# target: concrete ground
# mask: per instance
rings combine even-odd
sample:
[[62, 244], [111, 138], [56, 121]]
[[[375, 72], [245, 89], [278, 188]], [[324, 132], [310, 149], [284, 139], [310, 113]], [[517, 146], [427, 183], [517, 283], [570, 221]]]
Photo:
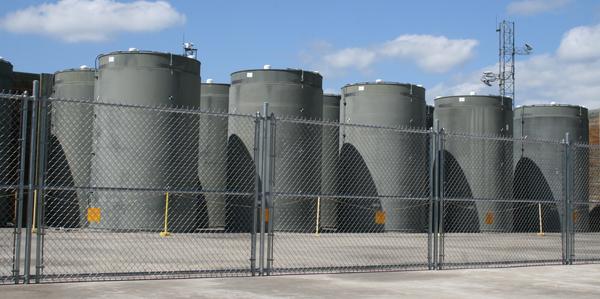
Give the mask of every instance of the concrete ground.
[[578, 265], [576, 266], [552, 266], [494, 269], [394, 272], [318, 275], [299, 275], [264, 277], [170, 280], [111, 282], [66, 283], [34, 285], [0, 286], [3, 298], [43, 298], [47, 299], [62, 298], [192, 298], [332, 298], [382, 297], [393, 298], [408, 297], [437, 298], [600, 298], [600, 265]]

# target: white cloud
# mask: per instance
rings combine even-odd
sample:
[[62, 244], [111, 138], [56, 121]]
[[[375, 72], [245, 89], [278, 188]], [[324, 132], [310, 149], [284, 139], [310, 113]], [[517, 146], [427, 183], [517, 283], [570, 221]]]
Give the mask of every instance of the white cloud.
[[443, 36], [421, 35], [402, 35], [394, 39], [368, 47], [356, 47], [334, 50], [331, 45], [322, 43], [316, 52], [322, 58], [316, 58], [305, 55], [304, 60], [312, 64], [314, 68], [318, 69], [329, 76], [353, 69], [368, 73], [373, 64], [385, 60], [400, 60], [413, 61], [424, 71], [432, 73], [444, 73], [457, 66], [463, 64], [474, 56], [474, 49], [478, 45], [478, 41], [471, 39], [449, 39]]
[[[592, 109], [600, 108], [600, 55], [591, 52], [587, 49], [587, 45], [592, 44], [600, 45], [600, 34], [597, 33], [599, 26], [588, 26], [574, 28], [565, 34], [556, 53], [534, 55], [518, 61], [516, 65], [516, 97], [518, 105], [530, 104], [549, 103], [553, 101], [560, 103], [582, 105]], [[491, 65], [466, 75], [454, 78], [447, 82], [443, 82], [427, 90], [428, 98], [431, 102], [435, 96], [465, 94], [471, 91], [475, 91], [479, 94], [498, 94], [498, 86], [488, 87], [479, 81], [483, 71], [498, 71], [498, 65]], [[564, 51], [572, 45], [574, 35], [580, 37], [585, 35], [585, 42], [581, 51]]]
[[474, 49], [478, 43], [476, 40], [468, 39], [461, 39], [451, 40], [443, 36], [419, 35], [402, 35], [391, 41], [384, 43], [379, 52], [384, 56], [395, 58], [404, 58], [415, 59], [418, 66], [427, 71], [437, 73], [445, 73], [455, 66], [463, 64], [471, 58], [474, 54]]
[[600, 108], [600, 59], [597, 58], [592, 61], [579, 61], [575, 62], [561, 59], [558, 55], [537, 55], [517, 64], [517, 75], [516, 96], [520, 104], [548, 103], [552, 101], [560, 103], [582, 105], [591, 108]]
[[323, 58], [325, 63], [334, 68], [355, 68], [363, 70], [367, 68], [374, 62], [377, 55], [374, 51], [369, 50], [360, 48], [349, 48], [338, 51], [332, 54], [327, 55]]
[[507, 7], [507, 13], [515, 15], [533, 15], [555, 10], [569, 4], [573, 0], [520, 0], [511, 2]]
[[61, 0], [50, 4], [46, 3], [11, 12], [4, 16], [0, 22], [0, 28], [15, 33], [32, 33], [46, 35], [69, 42], [85, 42], [90, 41], [95, 42], [108, 40], [116, 34], [123, 32], [149, 32], [158, 31], [185, 22], [185, 16], [174, 9], [167, 1], [145, 1], [121, 2], [113, 0]]
[[569, 60], [592, 60], [600, 58], [600, 25], [594, 26], [584, 26], [576, 27], [570, 30], [564, 35], [557, 53], [561, 58]]

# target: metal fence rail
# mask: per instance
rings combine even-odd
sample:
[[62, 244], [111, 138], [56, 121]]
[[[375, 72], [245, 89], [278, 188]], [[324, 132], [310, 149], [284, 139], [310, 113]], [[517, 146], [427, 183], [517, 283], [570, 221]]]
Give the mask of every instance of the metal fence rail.
[[220, 114], [182, 107], [147, 107], [103, 103], [83, 99], [77, 100], [38, 98], [36, 84], [34, 96], [0, 94], [0, 283], [176, 278], [354, 272], [520, 266], [525, 265], [587, 263], [600, 261], [600, 193], [599, 184], [600, 146], [570, 144], [568, 134], [562, 142], [453, 134], [438, 130], [407, 129], [284, 118], [270, 113], [267, 105], [256, 115]]

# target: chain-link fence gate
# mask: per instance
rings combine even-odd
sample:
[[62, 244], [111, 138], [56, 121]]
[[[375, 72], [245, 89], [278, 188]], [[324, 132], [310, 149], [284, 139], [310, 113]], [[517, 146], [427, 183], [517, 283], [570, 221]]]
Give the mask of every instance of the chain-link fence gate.
[[272, 141], [272, 195], [271, 199], [272, 221], [268, 230], [275, 235], [268, 248], [269, 268], [274, 273], [304, 273], [378, 271], [405, 269], [427, 269], [432, 266], [430, 243], [432, 236], [430, 230], [431, 196], [428, 151], [430, 134], [426, 131], [410, 130], [287, 119], [273, 119], [275, 132], [268, 134]]
[[495, 267], [514, 265], [545, 264], [562, 264], [565, 241], [562, 236], [565, 192], [564, 170], [565, 166], [565, 144], [528, 140], [447, 134], [442, 133], [440, 147], [442, 163], [441, 192], [440, 197], [442, 218], [440, 223], [441, 239], [440, 264], [442, 268]]
[[[248, 225], [255, 216], [253, 206], [255, 199], [254, 164], [252, 160], [256, 121], [254, 117], [218, 114], [174, 107], [153, 108], [53, 99], [48, 99], [46, 113], [51, 117], [41, 125], [48, 136], [43, 142], [46, 169], [40, 190], [42, 220], [38, 230], [40, 254], [36, 276], [37, 280], [87, 280], [225, 276], [253, 275], [254, 234]], [[216, 130], [224, 123], [232, 133], [227, 141], [227, 132]], [[249, 137], [243, 146], [237, 136]]]
[[0, 90], [0, 284], [19, 282], [21, 277], [21, 242], [23, 211], [23, 197], [25, 193], [23, 188], [25, 183], [23, 174], [25, 165], [24, 160], [26, 142], [25, 138], [29, 114], [28, 109], [29, 96], [25, 95], [6, 93]]
[[568, 135], [563, 142], [474, 136], [434, 131], [382, 127], [285, 118], [270, 114], [266, 105], [258, 115], [239, 115], [202, 111], [181, 107], [146, 107], [101, 103], [86, 99], [37, 98], [37, 91], [31, 96], [0, 93], [0, 283], [238, 276], [422, 269], [439, 269], [598, 262], [597, 249], [600, 245], [598, 177], [599, 146], [569, 143]]
[[22, 252], [22, 248], [25, 231], [24, 226], [24, 203], [30, 192], [26, 189], [25, 170], [27, 158], [26, 154], [29, 119], [33, 115], [30, 111], [30, 103], [31, 97], [26, 94], [5, 93], [0, 90], [0, 284], [17, 283], [22, 279], [24, 258]]
[[572, 185], [571, 196], [571, 213], [570, 218], [573, 223], [568, 235], [570, 236], [572, 245], [569, 254], [572, 263], [600, 263], [600, 189], [598, 183], [600, 180], [600, 145], [573, 144], [571, 154], [572, 158], [571, 177], [570, 181]]

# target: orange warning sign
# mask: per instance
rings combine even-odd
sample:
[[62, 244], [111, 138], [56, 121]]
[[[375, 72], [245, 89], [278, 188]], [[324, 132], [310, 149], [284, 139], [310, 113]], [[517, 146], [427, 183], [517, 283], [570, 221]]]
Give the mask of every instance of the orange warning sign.
[[100, 223], [101, 217], [101, 210], [102, 209], [93, 207], [87, 209], [87, 219], [89, 223]]
[[269, 221], [269, 208], [265, 208], [265, 222], [268, 223]]
[[379, 225], [385, 224], [386, 219], [386, 215], [384, 211], [378, 210], [380, 211], [376, 211], [375, 216], [375, 223]]
[[489, 210], [486, 214], [485, 219], [485, 224], [490, 225], [494, 223], [494, 214], [490, 211]]

